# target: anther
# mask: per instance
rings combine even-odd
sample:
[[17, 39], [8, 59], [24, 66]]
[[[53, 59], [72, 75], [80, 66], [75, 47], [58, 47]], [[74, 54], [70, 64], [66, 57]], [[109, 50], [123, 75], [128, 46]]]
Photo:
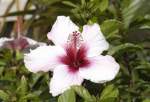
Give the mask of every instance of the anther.
[[77, 31], [74, 31], [73, 34], [73, 36], [79, 36], [80, 32], [79, 34]]

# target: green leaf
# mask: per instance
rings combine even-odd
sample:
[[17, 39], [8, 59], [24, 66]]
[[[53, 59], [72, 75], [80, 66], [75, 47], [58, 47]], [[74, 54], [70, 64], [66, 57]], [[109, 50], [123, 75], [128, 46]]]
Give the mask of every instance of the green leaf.
[[150, 11], [150, 7], [149, 9], [150, 4], [149, 0], [130, 0], [132, 1], [128, 7], [124, 7], [126, 8], [122, 10], [124, 11], [122, 12], [124, 21], [125, 28], [128, 28], [131, 22], [132, 22], [138, 18], [140, 16], [142, 16], [146, 14]]
[[5, 68], [4, 67], [0, 67], [0, 76], [1, 76]]
[[22, 76], [21, 80], [20, 85], [18, 88], [17, 93], [19, 93], [21, 96], [25, 96], [27, 94], [28, 88], [27, 80], [26, 80], [25, 76]]
[[113, 34], [118, 31], [119, 27], [121, 26], [121, 22], [114, 19], [108, 19], [110, 20], [105, 20], [101, 25], [101, 29], [103, 33], [107, 36], [111, 36], [109, 35]]
[[75, 94], [73, 90], [70, 89], [70, 90], [65, 91], [60, 97], [59, 95], [58, 102], [76, 102]]
[[3, 66], [7, 64], [3, 61], [0, 61], [0, 66]]
[[108, 7], [109, 1], [107, 0], [102, 0], [100, 4], [100, 7], [99, 8], [101, 12], [105, 11]]
[[91, 102], [95, 101], [95, 97], [90, 95], [90, 92], [89, 94], [88, 90], [81, 86], [73, 86], [72, 89], [81, 97], [85, 100], [89, 102]]
[[122, 69], [123, 74], [128, 75], [126, 76], [130, 76], [130, 72], [129, 71], [123, 64], [119, 64], [120, 66], [121, 71]]
[[142, 70], [143, 69], [144, 70], [148, 70], [146, 71], [150, 70], [150, 63], [146, 61], [141, 61], [141, 62], [136, 68], [135, 66], [135, 70]]
[[16, 51], [16, 60], [20, 60], [23, 59], [23, 55], [24, 57], [23, 53], [19, 52], [21, 51]]
[[32, 79], [33, 83], [32, 81], [31, 86], [32, 88], [36, 86], [39, 80], [39, 79], [43, 77], [43, 74], [41, 73], [37, 73], [39, 74], [32, 74], [31, 78], [32, 76]]
[[62, 3], [71, 7], [75, 7], [74, 8], [78, 7], [78, 6], [69, 1], [62, 1]]
[[25, 77], [26, 76], [22, 76], [20, 85], [21, 89], [20, 92], [21, 90], [22, 95], [25, 95], [27, 93], [28, 87], [27, 81]]
[[[22, 100], [35, 100], [39, 100], [39, 95], [34, 93], [28, 93], [27, 95], [22, 98]], [[38, 102], [39, 102], [40, 101], [38, 101]]]
[[118, 97], [119, 93], [118, 89], [113, 85], [110, 85], [106, 86], [104, 90], [102, 92], [100, 98], [100, 102], [115, 102], [115, 99]]
[[85, 5], [86, 1], [85, 3], [85, 0], [81, 0], [81, 5]]
[[150, 99], [146, 99], [141, 102], [150, 102]]
[[121, 50], [123, 50], [129, 48], [142, 49], [142, 47], [141, 46], [130, 43], [127, 43], [123, 44], [113, 47], [110, 48], [108, 52], [109, 55], [113, 55]]
[[3, 101], [7, 101], [9, 99], [9, 95], [5, 92], [2, 90], [0, 90], [0, 99], [5, 100]]

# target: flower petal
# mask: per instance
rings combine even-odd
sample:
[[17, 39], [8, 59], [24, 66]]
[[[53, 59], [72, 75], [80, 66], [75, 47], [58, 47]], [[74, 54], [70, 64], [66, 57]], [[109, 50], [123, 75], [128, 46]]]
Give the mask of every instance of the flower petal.
[[58, 67], [54, 69], [54, 73], [50, 83], [50, 94], [51, 92], [53, 96], [56, 96], [62, 93], [68, 89], [71, 87], [69, 86], [76, 85], [81, 85], [82, 81], [83, 83], [83, 78], [81, 78], [78, 74], [78, 72], [74, 73], [69, 72], [68, 67], [65, 65], [59, 65], [61, 66], [56, 66]]
[[35, 49], [36, 50], [31, 50], [31, 52], [27, 54], [25, 54], [24, 59], [25, 66], [26, 66], [28, 70], [35, 73], [41, 71], [48, 72], [46, 71], [53, 70], [54, 67], [59, 63], [58, 58], [60, 55], [64, 54], [64, 50], [60, 47], [56, 46], [41, 46]]
[[42, 46], [46, 45], [46, 43], [40, 42], [38, 42], [28, 37], [22, 37], [26, 39], [30, 46], [31, 45], [37, 45]]
[[97, 83], [101, 83], [112, 80], [113, 79], [114, 79], [119, 70], [119, 65], [112, 56], [107, 55], [105, 56], [100, 56], [89, 58], [91, 62], [91, 64], [89, 68], [80, 68], [79, 72], [81, 76], [82, 77], [88, 80], [92, 80], [90, 81]]
[[48, 36], [47, 34], [48, 38], [54, 42], [54, 44], [58, 45], [62, 45], [68, 42], [67, 41], [67, 40], [69, 36], [69, 34], [73, 32], [74, 31], [78, 31], [79, 28], [71, 21], [69, 17], [62, 16], [58, 16], [57, 19], [54, 24], [51, 30], [48, 34]]
[[108, 49], [109, 45], [107, 41], [106, 42], [105, 38], [102, 33], [98, 24], [94, 23], [96, 24], [90, 25], [84, 25], [83, 27], [83, 31], [82, 33], [83, 39], [85, 42], [89, 47], [88, 56], [91, 57], [96, 56], [102, 53], [103, 51]]
[[13, 40], [13, 38], [9, 38], [4, 37], [0, 38], [0, 47], [4, 47], [2, 46], [6, 43], [4, 42], [11, 41]]

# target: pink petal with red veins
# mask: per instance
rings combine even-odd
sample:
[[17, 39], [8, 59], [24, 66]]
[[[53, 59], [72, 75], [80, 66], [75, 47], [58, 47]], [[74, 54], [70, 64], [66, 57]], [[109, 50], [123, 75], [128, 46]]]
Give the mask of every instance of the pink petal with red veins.
[[66, 54], [59, 57], [59, 59], [60, 63], [61, 63], [68, 66], [70, 72], [74, 73], [80, 69], [78, 68], [87, 67], [90, 65], [90, 62], [87, 57], [87, 50], [88, 50], [85, 45], [80, 46], [79, 49], [77, 49], [70, 45], [71, 46], [67, 46], [66, 49]]

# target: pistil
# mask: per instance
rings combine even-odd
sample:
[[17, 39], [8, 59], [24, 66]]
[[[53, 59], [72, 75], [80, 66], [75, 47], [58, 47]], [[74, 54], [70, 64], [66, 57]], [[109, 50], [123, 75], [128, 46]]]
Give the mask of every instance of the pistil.
[[79, 70], [79, 68], [85, 67], [89, 65], [90, 63], [86, 56], [87, 52], [87, 50], [86, 46], [82, 43], [81, 34], [76, 31], [71, 34], [70, 35], [68, 40], [68, 44], [65, 49], [66, 49], [66, 55], [61, 56], [60, 58], [60, 62], [68, 66], [68, 67], [71, 72], [75, 72]]

